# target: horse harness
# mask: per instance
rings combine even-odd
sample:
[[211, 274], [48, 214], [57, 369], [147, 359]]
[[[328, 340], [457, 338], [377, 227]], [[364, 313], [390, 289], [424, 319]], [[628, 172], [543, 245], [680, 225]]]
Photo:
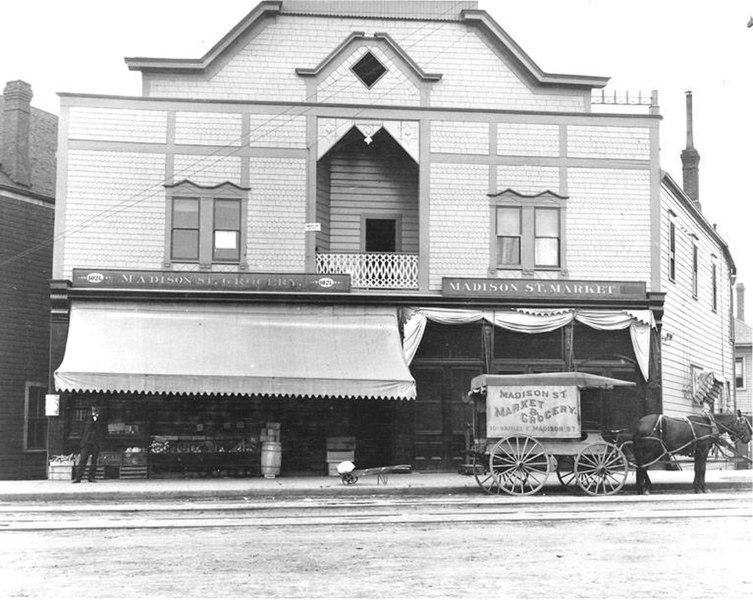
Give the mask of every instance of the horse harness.
[[[718, 424], [709, 413], [704, 414], [709, 420], [709, 424], [694, 422], [687, 417], [683, 417], [682, 420], [687, 423], [693, 436], [693, 440], [672, 451], [668, 449], [664, 441], [664, 420], [667, 416], [660, 414], [650, 434], [643, 439], [656, 441], [660, 443], [664, 453], [645, 467], [647, 467], [661, 460], [666, 455], [674, 459], [674, 454], [679, 453], [701, 441], [711, 438], [716, 442], [720, 441]], [[710, 428], [710, 433], [699, 437], [696, 432], [695, 425]], [[723, 426], [722, 426], [728, 433], [735, 433]]]

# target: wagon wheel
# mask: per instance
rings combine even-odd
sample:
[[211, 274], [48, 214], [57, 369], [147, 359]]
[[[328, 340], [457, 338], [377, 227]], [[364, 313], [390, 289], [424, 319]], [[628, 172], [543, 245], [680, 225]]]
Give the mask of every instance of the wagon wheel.
[[575, 460], [575, 478], [580, 488], [589, 495], [610, 495], [619, 491], [623, 486], [627, 478], [628, 466], [627, 458], [620, 448], [613, 444], [605, 442], [598, 442], [585, 447], [577, 456]]
[[493, 475], [497, 486], [503, 491], [512, 495], [529, 495], [538, 492], [543, 486], [551, 469], [551, 463], [542, 444], [535, 439], [527, 436], [502, 438], [491, 448], [489, 462], [489, 470]]
[[473, 453], [471, 461], [474, 476], [478, 484], [486, 494], [499, 494], [501, 491], [488, 467], [489, 463], [485, 454]]
[[564, 456], [557, 456], [556, 471], [558, 479], [563, 486], [568, 487], [575, 484], [576, 477], [575, 472], [574, 457], [569, 455]]
[[351, 472], [341, 473], [341, 479], [344, 484], [349, 485], [355, 484], [358, 480], [358, 476]]

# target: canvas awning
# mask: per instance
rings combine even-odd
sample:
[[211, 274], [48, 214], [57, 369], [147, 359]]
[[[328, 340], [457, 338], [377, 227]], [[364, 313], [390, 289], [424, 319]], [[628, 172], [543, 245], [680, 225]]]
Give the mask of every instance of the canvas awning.
[[551, 373], [519, 374], [507, 375], [482, 374], [473, 378], [471, 382], [471, 392], [479, 393], [488, 386], [500, 387], [509, 386], [575, 386], [581, 388], [594, 388], [609, 389], [619, 386], [634, 386], [636, 383], [582, 372], [555, 372]]
[[277, 396], [415, 399], [415, 384], [403, 355], [398, 328], [396, 310], [385, 307], [173, 303], [75, 302], [71, 308], [69, 332], [64, 360], [54, 375], [56, 388], [61, 391], [268, 395]]

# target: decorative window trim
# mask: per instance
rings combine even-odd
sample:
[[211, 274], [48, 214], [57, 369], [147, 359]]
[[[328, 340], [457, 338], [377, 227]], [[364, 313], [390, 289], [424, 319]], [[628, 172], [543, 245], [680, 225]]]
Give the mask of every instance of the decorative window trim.
[[42, 415], [33, 417], [35, 419], [44, 420], [45, 438], [44, 444], [40, 447], [29, 447], [29, 426], [31, 418], [29, 413], [30, 407], [30, 392], [31, 388], [40, 388], [45, 395], [47, 391], [47, 387], [46, 383], [28, 381], [25, 383], [24, 396], [24, 414], [23, 437], [23, 448], [24, 452], [35, 453], [47, 451], [46, 442], [46, 435], [47, 425], [46, 416], [44, 412], [44, 402], [42, 402]]
[[[176, 264], [196, 264], [201, 269], [209, 269], [214, 265], [237, 265], [240, 270], [247, 270], [247, 243], [249, 188], [239, 186], [231, 182], [225, 182], [212, 186], [199, 185], [187, 179], [173, 184], [166, 184], [165, 223], [165, 245], [163, 267], [169, 268]], [[175, 199], [197, 199], [199, 204], [198, 211], [198, 233], [199, 237], [198, 250], [198, 259], [173, 259], [172, 252], [173, 224], [173, 207]], [[232, 200], [240, 202], [239, 242], [239, 259], [215, 259], [215, 200]]]
[[[526, 276], [532, 275], [536, 272], [557, 272], [564, 276], [567, 272], [566, 255], [566, 211], [568, 197], [560, 195], [549, 190], [536, 194], [523, 194], [509, 188], [494, 194], [489, 194], [490, 202], [490, 273], [517, 271]], [[520, 253], [520, 265], [499, 265], [497, 258], [497, 209], [506, 207], [519, 208], [521, 212]], [[559, 264], [555, 266], [535, 265], [536, 256], [535, 251], [536, 238], [535, 217], [536, 209], [557, 209], [559, 213]]]

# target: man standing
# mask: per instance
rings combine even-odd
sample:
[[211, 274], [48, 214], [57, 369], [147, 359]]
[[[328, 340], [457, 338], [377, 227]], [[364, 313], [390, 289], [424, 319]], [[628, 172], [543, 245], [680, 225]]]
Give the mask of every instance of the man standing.
[[97, 463], [100, 448], [100, 444], [106, 432], [106, 425], [103, 419], [100, 418], [100, 411], [98, 406], [91, 406], [91, 416], [85, 421], [81, 439], [80, 452], [80, 456], [73, 483], [80, 483], [82, 477], [86, 468], [89, 457], [91, 457], [91, 467], [89, 471], [88, 478], [88, 482], [95, 482]]

